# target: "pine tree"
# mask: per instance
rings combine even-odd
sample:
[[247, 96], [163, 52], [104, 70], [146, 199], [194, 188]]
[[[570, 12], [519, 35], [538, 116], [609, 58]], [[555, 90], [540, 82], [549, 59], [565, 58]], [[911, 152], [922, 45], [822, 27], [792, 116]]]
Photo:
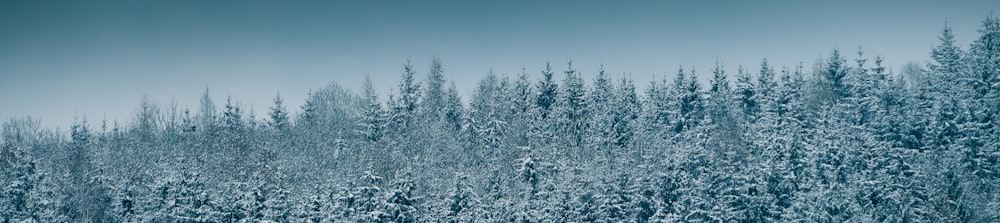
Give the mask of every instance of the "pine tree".
[[642, 112], [642, 105], [637, 95], [635, 86], [632, 80], [627, 77], [623, 77], [620, 82], [619, 87], [615, 88], [612, 104], [615, 107], [611, 110], [615, 114], [613, 125], [614, 132], [613, 139], [614, 144], [623, 148], [630, 147], [635, 141], [635, 135], [637, 130], [639, 117]]
[[645, 100], [646, 100], [644, 112], [644, 123], [647, 123], [644, 128], [645, 135], [661, 139], [666, 138], [666, 131], [670, 130], [669, 127], [673, 121], [674, 106], [672, 106], [672, 101], [671, 94], [666, 78], [659, 81], [651, 81], [645, 92]]
[[711, 81], [711, 87], [707, 93], [708, 97], [705, 102], [705, 110], [707, 119], [700, 131], [706, 131], [715, 139], [709, 141], [707, 147], [718, 151], [722, 153], [729, 153], [736, 149], [739, 144], [741, 130], [736, 126], [740, 126], [733, 114], [733, 107], [731, 102], [734, 98], [729, 86], [729, 83], [723, 67], [717, 62], [716, 67], [712, 70], [713, 74]]
[[358, 124], [358, 130], [365, 138], [369, 142], [379, 142], [383, 137], [386, 119], [384, 110], [376, 92], [371, 83], [370, 76], [365, 81], [363, 87], [363, 94], [362, 96], [364, 108], [362, 118]]
[[77, 220], [97, 221], [101, 219], [103, 204], [96, 201], [100, 198], [102, 192], [98, 186], [87, 184], [93, 176], [94, 178], [93, 153], [93, 147], [92, 134], [85, 117], [81, 122], [75, 122], [71, 127], [71, 141], [69, 157], [69, 173], [72, 177], [70, 186], [72, 193], [70, 198], [74, 208], [71, 212]]
[[402, 111], [399, 112], [403, 122], [403, 127], [409, 127], [413, 118], [416, 113], [421, 99], [420, 90], [420, 83], [414, 81], [415, 70], [411, 63], [408, 60], [404, 65], [402, 80], [399, 85], [399, 95], [400, 93], [399, 101]]
[[375, 174], [370, 166], [369, 170], [365, 171], [360, 178], [359, 185], [355, 190], [353, 196], [355, 200], [352, 205], [351, 210], [351, 221], [378, 222], [387, 222], [389, 215], [384, 209], [386, 200], [382, 199], [383, 191], [379, 185], [382, 183], [383, 178]]
[[[971, 74], [974, 75], [968, 81], [973, 89], [980, 95], [984, 96], [995, 97], [1000, 88], [1000, 44], [996, 44], [1000, 41], [1000, 18], [991, 15], [983, 21], [981, 26], [978, 30], [980, 35], [970, 46], [967, 58]], [[995, 104], [987, 109], [995, 109]]]
[[224, 145], [227, 150], [234, 150], [242, 152], [245, 146], [245, 124], [242, 116], [243, 114], [239, 106], [233, 103], [231, 97], [227, 97], [227, 99], [224, 112], [223, 112], [220, 124], [221, 135], [224, 140]]
[[950, 26], [946, 23], [938, 39], [942, 42], [940, 44], [934, 47], [931, 52], [931, 57], [935, 62], [928, 65], [929, 70], [943, 77], [941, 80], [947, 80], [956, 78], [959, 73], [964, 71], [964, 65], [962, 56], [964, 53], [962, 49], [955, 44], [955, 37]]
[[[156, 213], [151, 214], [150, 219], [143, 219], [143, 221], [201, 222], [213, 222], [222, 220], [222, 213], [217, 206], [215, 199], [209, 192], [205, 183], [205, 179], [197, 172], [184, 170], [180, 174], [169, 170], [165, 177], [157, 179], [151, 195], [146, 202], [150, 202]], [[182, 165], [187, 163], [183, 162], [174, 164], [175, 165]]]
[[703, 118], [704, 105], [702, 99], [702, 94], [701, 87], [693, 70], [688, 75], [682, 68], [678, 68], [678, 73], [674, 82], [675, 102], [679, 108], [678, 111], [676, 121], [673, 128], [675, 132], [679, 133], [685, 130], [695, 128]]
[[589, 123], [586, 141], [590, 144], [588, 149], [604, 155], [606, 165], [612, 164], [619, 150], [610, 146], [615, 142], [615, 127], [616, 117], [614, 104], [614, 86], [606, 75], [602, 65], [593, 83], [593, 88], [590, 92], [588, 103], [588, 113], [592, 116]]
[[729, 93], [730, 89], [727, 73], [726, 75], [724, 68], [717, 60], [715, 66], [712, 71], [713, 75], [710, 81], [710, 87], [709, 91], [712, 93], [720, 93], [724, 92]]
[[754, 91], [755, 87], [753, 82], [751, 73], [744, 70], [741, 65], [738, 69], [736, 83], [735, 81], [734, 93], [736, 100], [741, 111], [747, 121], [752, 122], [756, 121], [759, 111], [759, 103], [757, 100], [756, 91]]
[[450, 131], [457, 133], [461, 130], [463, 122], [464, 115], [466, 112], [462, 102], [462, 99], [454, 82], [452, 82], [449, 87], [445, 94], [445, 105], [443, 113], [446, 125]]
[[320, 127], [320, 105], [315, 96], [316, 92], [310, 90], [306, 96], [305, 102], [301, 105], [300, 109], [301, 111], [295, 119], [295, 125], [298, 130], [305, 132], [315, 133], [318, 131], [317, 128]]
[[397, 177], [390, 183], [394, 186], [388, 191], [386, 191], [384, 206], [379, 208], [384, 209], [385, 218], [380, 218], [379, 221], [384, 222], [398, 222], [402, 223], [409, 222], [420, 222], [418, 205], [413, 193], [417, 189], [413, 181], [412, 181], [409, 173], [405, 173]]
[[540, 109], [540, 116], [542, 119], [546, 119], [552, 107], [555, 103], [558, 95], [558, 85], [554, 82], [550, 64], [547, 61], [545, 70], [542, 71], [542, 78], [539, 82], [537, 86], [538, 96], [537, 101], [537, 105]]
[[713, 76], [710, 81], [709, 100], [706, 104], [706, 109], [709, 116], [713, 122], [719, 122], [724, 117], [729, 116], [729, 110], [730, 108], [729, 103], [732, 97], [729, 82], [723, 66], [717, 62], [716, 67], [712, 70]]
[[35, 144], [39, 121], [28, 118], [13, 118], [3, 123], [3, 139], [0, 143], [0, 169], [5, 170], [0, 173], [0, 222], [32, 222], [69, 221], [68, 217], [65, 212], [64, 199], [60, 197], [51, 182], [49, 173], [40, 168], [40, 161], [33, 156], [31, 152]]
[[441, 118], [447, 101], [446, 90], [444, 87], [445, 82], [441, 61], [435, 57], [432, 60], [428, 74], [427, 85], [424, 89], [423, 99], [421, 102], [421, 111], [424, 115], [424, 118], [430, 121], [436, 121]]
[[277, 94], [274, 99], [274, 105], [270, 109], [268, 113], [270, 119], [268, 125], [272, 128], [278, 131], [283, 131], [287, 130], [290, 126], [289, 119], [286, 107], [283, 104], [283, 100], [281, 99], [280, 94]]
[[1000, 212], [986, 208], [1000, 202], [1000, 196], [978, 196], [982, 194], [995, 194], [1000, 177], [1000, 146], [1000, 125], [994, 124], [1000, 121], [1000, 73], [1000, 20], [992, 14], [985, 19], [978, 31], [980, 35], [971, 45], [967, 57], [968, 73], [963, 76], [968, 88], [972, 90], [971, 97], [961, 101], [959, 115], [967, 120], [958, 124], [960, 135], [956, 141], [962, 153], [961, 162], [966, 176], [971, 178], [963, 186], [963, 190], [967, 191], [963, 200], [970, 209], [983, 211], [970, 212], [965, 220], [976, 221], [989, 221], [1000, 217]]
[[509, 123], [507, 120], [509, 109], [504, 99], [506, 90], [501, 81], [496, 75], [491, 72], [479, 84], [474, 94], [471, 98], [467, 122], [470, 132], [471, 145], [476, 149], [478, 157], [486, 160], [501, 158], [500, 155], [509, 148], [506, 144], [509, 131]]
[[761, 67], [757, 77], [757, 82], [754, 86], [754, 101], [759, 105], [759, 112], [768, 113], [773, 113], [775, 109], [774, 106], [775, 99], [773, 94], [776, 87], [776, 84], [774, 79], [776, 74], [773, 68], [768, 63], [767, 59], [763, 59], [761, 63]]
[[479, 215], [483, 214], [483, 210], [479, 210], [481, 203], [479, 195], [475, 192], [473, 187], [469, 182], [468, 176], [459, 173], [454, 180], [453, 186], [448, 189], [443, 200], [445, 203], [443, 213], [438, 213], [448, 222], [472, 222], [479, 218]]
[[583, 80], [578, 72], [573, 69], [571, 60], [567, 68], [564, 72], [566, 76], [561, 87], [556, 101], [556, 105], [553, 109], [555, 129], [563, 136], [559, 146], [567, 150], [565, 155], [572, 157], [580, 154], [583, 145], [589, 119], [589, 115], [586, 110], [587, 106], [586, 91]]
[[527, 72], [523, 68], [514, 85], [510, 96], [513, 106], [512, 110], [513, 119], [510, 125], [514, 131], [510, 138], [515, 145], [522, 146], [529, 146], [532, 135], [533, 127], [538, 124], [534, 120], [536, 117], [537, 105], [535, 102], [537, 95], [536, 91], [531, 85]]
[[830, 102], [836, 102], [843, 98], [850, 96], [846, 78], [849, 71], [846, 61], [840, 54], [839, 50], [833, 50], [829, 59], [827, 58], [820, 69], [816, 71], [819, 88], [817, 93], [821, 101], [829, 103]]

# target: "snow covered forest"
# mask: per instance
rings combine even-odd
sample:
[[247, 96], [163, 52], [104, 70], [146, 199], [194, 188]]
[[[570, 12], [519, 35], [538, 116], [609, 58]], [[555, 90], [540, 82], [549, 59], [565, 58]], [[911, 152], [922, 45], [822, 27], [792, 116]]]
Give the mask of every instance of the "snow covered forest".
[[[675, 74], [647, 83], [635, 83], [627, 76], [601, 70], [589, 81], [569, 63], [511, 75], [490, 74], [480, 81], [470, 98], [462, 98], [455, 85], [448, 82], [442, 62], [434, 59], [423, 73], [407, 61], [396, 89], [384, 96], [367, 81], [358, 92], [334, 82], [311, 92], [302, 108], [288, 108], [277, 95], [264, 118], [255, 116], [233, 100], [212, 101], [208, 89], [197, 108], [159, 105], [142, 99], [130, 121], [121, 123], [81, 118], [66, 132], [41, 128], [38, 120], [26, 117], [3, 122], [0, 167], [0, 222], [947, 222], [1000, 222], [1000, 19], [991, 15], [983, 21], [977, 38], [968, 47], [958, 46], [947, 26], [930, 52], [932, 61], [890, 70], [879, 56], [833, 50], [812, 65], [775, 66], [766, 61], [727, 74], [721, 65], [704, 71], [681, 67]], [[708, 83], [698, 81], [698, 76], [710, 76]]]

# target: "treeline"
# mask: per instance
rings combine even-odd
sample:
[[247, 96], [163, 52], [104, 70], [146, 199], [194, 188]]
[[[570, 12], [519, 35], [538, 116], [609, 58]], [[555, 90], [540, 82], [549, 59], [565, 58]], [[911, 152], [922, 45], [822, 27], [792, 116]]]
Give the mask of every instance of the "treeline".
[[219, 108], [206, 91], [198, 110], [156, 105], [144, 99], [129, 124], [91, 123], [83, 117], [65, 133], [40, 128], [37, 119], [17, 118], [3, 123], [0, 170], [0, 222], [587, 222], [994, 222], [1000, 220], [1000, 52], [1000, 19], [990, 16], [983, 21], [978, 37], [966, 50], [956, 44], [950, 28], [945, 27], [927, 65], [911, 64], [898, 74], [885, 68], [881, 57], [867, 57], [860, 50], [851, 58], [835, 50], [807, 71], [802, 66], [776, 67], [763, 60], [760, 65], [728, 74], [720, 64], [709, 71], [710, 83], [702, 86], [694, 69], [678, 69], [675, 76], [652, 81], [641, 93], [627, 76], [613, 77], [602, 68], [593, 80], [586, 80], [569, 63], [560, 72], [547, 65], [537, 77], [524, 72], [513, 76], [489, 74], [466, 101], [445, 78], [442, 63], [435, 58], [422, 81], [413, 66], [406, 62], [398, 88], [384, 98], [367, 81], [358, 93], [333, 83], [310, 93], [301, 109], [292, 113], [277, 96], [266, 117], [256, 117], [229, 99]]

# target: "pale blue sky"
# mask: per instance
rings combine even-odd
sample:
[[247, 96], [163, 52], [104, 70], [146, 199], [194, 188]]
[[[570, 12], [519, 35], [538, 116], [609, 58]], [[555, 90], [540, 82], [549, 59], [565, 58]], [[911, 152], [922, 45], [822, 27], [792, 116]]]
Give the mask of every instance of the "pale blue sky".
[[366, 75], [370, 75], [384, 97], [396, 86], [403, 62], [412, 59], [422, 79], [432, 55], [442, 59], [447, 79], [455, 81], [466, 96], [491, 67], [497, 73], [513, 75], [525, 67], [535, 78], [548, 60], [560, 71], [571, 57], [577, 69], [591, 78], [601, 63], [614, 75], [628, 73], [643, 87], [654, 76], [673, 75], [678, 66], [694, 67], [705, 76], [718, 57], [732, 72], [740, 63], [754, 71], [765, 56], [776, 66], [791, 66], [803, 61], [808, 69], [815, 59], [837, 47], [852, 56], [859, 45], [870, 55], [882, 54], [896, 68], [908, 61], [927, 61], [929, 52], [946, 20], [950, 23], [963, 47], [974, 39], [979, 22], [1000, 4], [993, 0], [956, 1], [607, 1], [598, 4], [587, 1], [134, 1], [0, 1], [0, 119], [28, 115], [42, 119], [43, 126], [67, 128], [75, 115], [86, 116], [95, 126], [102, 117], [127, 121], [144, 93], [163, 106], [175, 98], [180, 106], [197, 110], [198, 100], [207, 85], [217, 105], [223, 103], [228, 94], [244, 104], [252, 104], [257, 114], [263, 114], [278, 91], [295, 114], [309, 89], [318, 89], [332, 81], [357, 90]]

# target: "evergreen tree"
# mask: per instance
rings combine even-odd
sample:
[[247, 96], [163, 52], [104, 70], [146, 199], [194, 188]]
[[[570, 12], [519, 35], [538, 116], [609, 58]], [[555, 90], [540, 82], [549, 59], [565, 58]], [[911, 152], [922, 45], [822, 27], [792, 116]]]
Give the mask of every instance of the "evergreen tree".
[[632, 145], [636, 139], [635, 135], [637, 131], [639, 116], [642, 112], [642, 105], [637, 95], [635, 86], [632, 79], [624, 76], [619, 83], [619, 87], [615, 88], [614, 95], [612, 103], [613, 107], [612, 111], [615, 115], [613, 125], [614, 132], [613, 139], [614, 144], [621, 147], [628, 147]]
[[392, 183], [393, 188], [386, 192], [384, 207], [380, 207], [385, 209], [386, 218], [379, 219], [380, 222], [398, 222], [402, 223], [409, 222], [420, 222], [419, 214], [421, 210], [418, 209], [417, 205], [417, 201], [413, 194], [416, 188], [408, 173], [405, 173], [395, 178]]
[[[1000, 19], [992, 15], [983, 20], [981, 27], [978, 30], [980, 35], [970, 46], [967, 58], [970, 70], [972, 76], [967, 80], [976, 93], [992, 100], [1000, 90], [997, 90], [1000, 85], [1000, 44], [996, 44], [1000, 41]], [[987, 106], [987, 109], [995, 109], [996, 105], [994, 102], [993, 106]], [[948, 58], [949, 60], [954, 58]]]
[[826, 59], [820, 68], [814, 72], [816, 72], [818, 88], [816, 94], [822, 102], [828, 103], [831, 102], [836, 102], [845, 97], [849, 96], [849, 90], [846, 78], [849, 70], [845, 60], [840, 54], [839, 50], [833, 50], [830, 57]]
[[983, 211], [970, 211], [963, 220], [976, 221], [988, 221], [1000, 218], [1000, 212], [986, 208], [1000, 201], [1000, 196], [979, 196], [983, 194], [995, 194], [1000, 177], [1000, 148], [1000, 125], [994, 124], [1000, 121], [1000, 73], [1000, 19], [990, 14], [983, 22], [978, 31], [980, 35], [971, 45], [967, 56], [968, 74], [963, 75], [967, 87], [972, 90], [971, 97], [959, 102], [959, 114], [966, 119], [958, 124], [960, 135], [956, 141], [962, 154], [961, 162], [966, 176], [971, 178], [962, 187], [966, 192], [963, 200], [969, 209]]
[[228, 148], [239, 147], [244, 147], [243, 143], [245, 135], [245, 125], [241, 110], [239, 106], [233, 103], [231, 97], [227, 97], [225, 108], [225, 110], [222, 115], [221, 126], [220, 126], [223, 138]]
[[296, 119], [297, 126], [302, 128], [305, 130], [311, 130], [317, 126], [319, 119], [318, 103], [313, 95], [315, 94], [310, 90], [307, 94], [305, 103], [300, 108], [301, 112]]
[[24, 118], [13, 118], [3, 123], [2, 128], [3, 137], [0, 143], [0, 169], [5, 170], [0, 173], [0, 222], [65, 222], [70, 220], [64, 211], [66, 207], [65, 200], [58, 192], [50, 179], [50, 174], [40, 167], [40, 162], [31, 153], [37, 139], [39, 121], [26, 117]]
[[614, 86], [608, 78], [602, 65], [595, 80], [587, 102], [589, 107], [587, 112], [592, 116], [588, 124], [587, 141], [590, 144], [588, 149], [604, 155], [606, 165], [613, 163], [618, 149], [610, 147], [615, 143], [615, 126], [616, 118], [614, 102]]
[[758, 105], [759, 112], [769, 113], [773, 113], [775, 109], [774, 104], [775, 100], [774, 95], [774, 91], [776, 87], [776, 84], [774, 79], [776, 74], [773, 68], [768, 63], [767, 59], [763, 59], [761, 63], [761, 67], [757, 77], [757, 82], [754, 86], [754, 95], [753, 93], [754, 100]]
[[371, 83], [370, 77], [367, 77], [363, 86], [363, 102], [364, 108], [362, 118], [358, 124], [359, 131], [365, 138], [368, 142], [379, 142], [383, 136], [385, 127], [386, 115], [378, 96], [378, 95]]
[[[198, 172], [184, 171], [181, 173], [171, 173], [162, 178], [158, 178], [152, 195], [146, 202], [152, 203], [154, 213], [145, 216], [147, 219], [140, 219], [144, 221], [193, 222], [212, 222], [221, 221], [223, 216], [216, 205], [215, 201], [204, 183], [205, 180]], [[177, 164], [181, 166], [183, 162]]]
[[554, 123], [559, 134], [563, 136], [559, 146], [566, 149], [565, 153], [571, 157], [585, 154], [580, 154], [582, 149], [589, 119], [589, 115], [587, 109], [586, 89], [584, 85], [584, 81], [572, 66], [571, 60], [564, 72], [566, 76], [556, 99], [556, 105], [553, 109], [554, 119]]
[[420, 83], [414, 81], [415, 70], [411, 63], [408, 60], [404, 65], [402, 80], [399, 85], [399, 105], [401, 106], [401, 110], [398, 115], [402, 119], [403, 127], [410, 127], [410, 123], [416, 112], [421, 99], [420, 88]]
[[709, 91], [712, 93], [717, 93], [728, 92], [730, 91], [730, 87], [727, 74], [726, 74], [723, 66], [717, 61], [716, 62], [715, 67], [712, 71], [713, 75], [710, 81], [710, 87]]
[[669, 90], [669, 86], [666, 79], [662, 79], [661, 81], [651, 81], [649, 87], [647, 87], [645, 95], [646, 107], [644, 110], [644, 122], [648, 123], [645, 127], [645, 135], [651, 136], [662, 139], [666, 137], [666, 131], [670, 130], [669, 127], [673, 121], [674, 106], [672, 104], [671, 92]]
[[529, 141], [531, 137], [534, 126], [539, 124], [533, 120], [536, 119], [537, 105], [535, 102], [537, 95], [536, 91], [531, 85], [527, 72], [522, 69], [514, 85], [510, 96], [513, 106], [512, 110], [513, 119], [510, 125], [514, 131], [511, 137], [515, 145], [522, 146], [530, 146]]
[[474, 221], [480, 217], [478, 215], [483, 214], [483, 210], [479, 210], [481, 203], [479, 195], [474, 190], [473, 186], [469, 184], [469, 180], [467, 176], [463, 174], [458, 174], [454, 180], [453, 186], [448, 189], [443, 200], [445, 203], [443, 213], [438, 213], [444, 217], [445, 222], [469, 222]]
[[964, 71], [964, 65], [962, 56], [964, 53], [962, 49], [955, 44], [955, 37], [950, 26], [946, 23], [944, 28], [942, 30], [941, 35], [937, 38], [942, 42], [931, 50], [931, 57], [934, 61], [927, 67], [932, 71], [944, 77], [942, 80], [947, 80], [956, 78], [959, 73]]
[[466, 111], [463, 105], [461, 96], [459, 94], [457, 87], [453, 81], [445, 94], [445, 101], [444, 116], [446, 127], [453, 132], [459, 132], [462, 127], [464, 115]]
[[287, 130], [290, 126], [288, 114], [286, 107], [283, 105], [283, 101], [280, 96], [280, 94], [277, 94], [274, 99], [274, 105], [270, 109], [268, 113], [270, 119], [268, 125], [272, 128], [278, 131], [283, 131]]
[[424, 91], [421, 108], [425, 118], [431, 121], [437, 121], [443, 114], [447, 100], [446, 90], [444, 87], [445, 82], [441, 61], [435, 57], [432, 60], [428, 74], [427, 85]]
[[739, 107], [747, 121], [752, 122], [756, 121], [759, 110], [759, 103], [757, 100], [756, 91], [754, 91], [755, 87], [753, 82], [751, 73], [744, 70], [742, 66], [740, 66], [737, 73], [737, 77], [734, 88], [734, 94]]
[[679, 108], [676, 120], [673, 127], [674, 131], [679, 133], [685, 130], [691, 129], [697, 126], [703, 117], [704, 103], [703, 105], [701, 86], [697, 81], [697, 77], [693, 71], [687, 74], [680, 68], [674, 82], [675, 102]]
[[537, 105], [540, 109], [540, 116], [542, 119], [546, 119], [554, 103], [555, 104], [558, 93], [558, 85], [554, 82], [550, 64], [547, 61], [545, 70], [542, 71], [542, 78], [539, 82], [537, 86], [538, 96], [537, 101]]

